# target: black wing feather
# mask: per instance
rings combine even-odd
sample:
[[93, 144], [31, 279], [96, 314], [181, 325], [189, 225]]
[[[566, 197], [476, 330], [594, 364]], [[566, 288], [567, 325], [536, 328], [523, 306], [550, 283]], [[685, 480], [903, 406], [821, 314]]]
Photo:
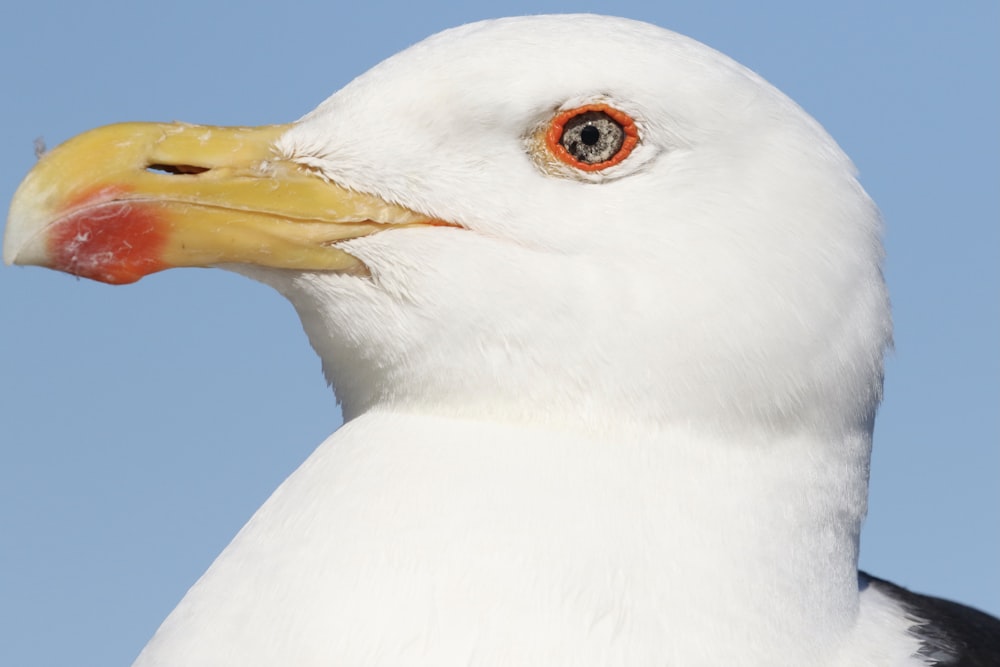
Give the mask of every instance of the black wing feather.
[[871, 585], [884, 594], [900, 603], [915, 621], [909, 632], [921, 640], [924, 646], [920, 653], [942, 667], [1000, 667], [1000, 620], [976, 609], [947, 600], [915, 593], [894, 584], [861, 572], [861, 587]]

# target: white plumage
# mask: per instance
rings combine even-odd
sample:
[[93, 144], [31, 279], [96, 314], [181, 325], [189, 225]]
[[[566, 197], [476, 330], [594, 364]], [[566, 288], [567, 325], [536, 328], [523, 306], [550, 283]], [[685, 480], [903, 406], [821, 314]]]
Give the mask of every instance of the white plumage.
[[[392, 58], [337, 93], [280, 139], [277, 150], [339, 183], [465, 227], [400, 230], [347, 242], [346, 248], [370, 268], [372, 279], [239, 268], [281, 290], [295, 305], [349, 419], [265, 505], [166, 622], [137, 664], [718, 665], [813, 665], [903, 664], [916, 647], [903, 619], [860, 617], [856, 567], [858, 531], [864, 514], [871, 429], [890, 323], [880, 266], [879, 218], [846, 157], [814, 121], [757, 76], [701, 44], [648, 25], [599, 17], [555, 16], [475, 24], [443, 33]], [[628, 161], [598, 176], [547, 173], [530, 154], [530, 136], [556, 109], [606, 100], [636, 118], [643, 142]], [[878, 648], [896, 659], [872, 663], [864, 653]], [[867, 632], [879, 638], [859, 648], [853, 639]]]
[[[752, 72], [691, 39], [646, 24], [597, 16], [547, 16], [476, 23], [439, 34], [386, 61], [335, 94], [276, 140], [274, 153], [337, 184], [458, 226], [399, 228], [340, 243], [371, 276], [234, 265], [230, 268], [277, 287], [294, 304], [348, 420], [276, 491], [172, 613], [138, 659], [137, 666], [502, 665], [834, 666], [927, 664], [901, 605], [874, 588], [858, 591], [858, 535], [865, 512], [872, 428], [891, 325], [881, 265], [880, 219], [843, 152], [807, 114]], [[634, 118], [641, 141], [629, 157], [605, 170], [584, 172], [552, 159], [538, 144], [539, 131], [559, 111], [603, 103]]]

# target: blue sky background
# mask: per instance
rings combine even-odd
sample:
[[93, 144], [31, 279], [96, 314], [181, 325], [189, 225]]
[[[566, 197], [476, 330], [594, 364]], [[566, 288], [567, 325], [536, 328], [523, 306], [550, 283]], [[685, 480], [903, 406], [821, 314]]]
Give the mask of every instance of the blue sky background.
[[[862, 567], [907, 586], [1000, 612], [1000, 113], [1000, 6], [995, 2], [654, 2], [500, 2], [462, 7], [456, 2], [101, 2], [51, 2], [5, 3], [0, 14], [0, 201], [7, 202], [34, 161], [32, 141], [42, 135], [50, 147], [92, 126], [127, 120], [178, 120], [222, 124], [259, 124], [292, 121], [379, 60], [440, 29], [489, 16], [582, 10], [631, 16], [690, 34], [755, 69], [817, 117], [851, 155], [887, 220], [888, 277], [895, 305], [896, 349], [889, 362], [885, 402], [877, 423], [870, 512], [862, 544]], [[339, 414], [291, 306], [268, 288], [218, 270], [170, 271], [118, 289], [38, 269], [1, 268], [0, 274], [0, 663], [4, 665], [128, 665], [169, 611], [271, 491], [339, 424]]]

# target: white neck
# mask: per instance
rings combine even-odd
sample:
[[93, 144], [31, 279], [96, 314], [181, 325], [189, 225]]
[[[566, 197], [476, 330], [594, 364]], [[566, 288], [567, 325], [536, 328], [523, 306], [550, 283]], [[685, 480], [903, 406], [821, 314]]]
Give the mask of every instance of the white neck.
[[[339, 664], [756, 665], [772, 664], [825, 665], [857, 618], [856, 557], [867, 482], [868, 434], [831, 442], [792, 436], [725, 441], [681, 428], [614, 441], [581, 438], [578, 434], [432, 417], [372, 412], [349, 423], [328, 440], [268, 501], [166, 622], [137, 665], [176, 658], [188, 666], [233, 663], [233, 650], [240, 651], [238, 665], [311, 664], [316, 656], [343, 656]], [[271, 641], [276, 626], [290, 631], [280, 646]]]

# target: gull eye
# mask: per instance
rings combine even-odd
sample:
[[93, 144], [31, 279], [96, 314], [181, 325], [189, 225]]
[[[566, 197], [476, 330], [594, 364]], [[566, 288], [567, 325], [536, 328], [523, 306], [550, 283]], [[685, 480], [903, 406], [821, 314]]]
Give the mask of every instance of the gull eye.
[[551, 121], [546, 136], [547, 147], [560, 160], [573, 167], [585, 171], [599, 171], [618, 164], [626, 158], [638, 143], [638, 134], [634, 121], [626, 114], [604, 104], [592, 104], [562, 112]]

